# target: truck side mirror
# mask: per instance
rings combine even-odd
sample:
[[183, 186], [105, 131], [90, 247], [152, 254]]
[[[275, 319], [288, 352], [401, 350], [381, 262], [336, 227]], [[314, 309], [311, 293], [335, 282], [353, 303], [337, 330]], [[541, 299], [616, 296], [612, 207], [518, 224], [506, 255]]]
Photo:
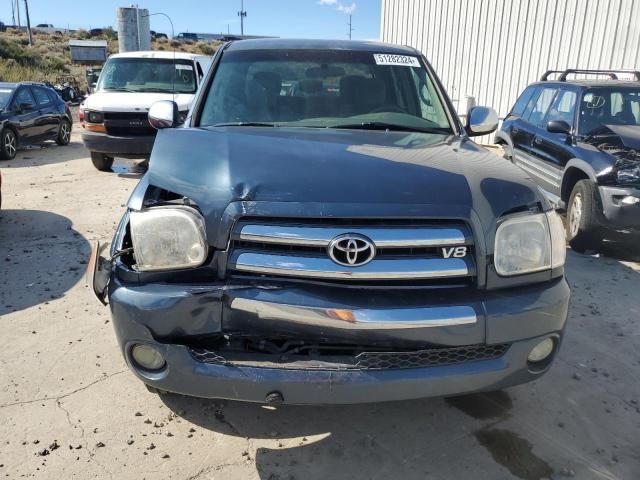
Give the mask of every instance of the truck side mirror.
[[170, 100], [161, 100], [152, 104], [148, 113], [148, 119], [149, 123], [153, 128], [157, 129], [172, 128], [178, 125], [179, 121], [179, 112], [177, 104]]
[[469, 109], [467, 116], [467, 124], [465, 128], [468, 135], [471, 136], [477, 136], [489, 134], [497, 129], [499, 120], [497, 113], [490, 107], [476, 106]]

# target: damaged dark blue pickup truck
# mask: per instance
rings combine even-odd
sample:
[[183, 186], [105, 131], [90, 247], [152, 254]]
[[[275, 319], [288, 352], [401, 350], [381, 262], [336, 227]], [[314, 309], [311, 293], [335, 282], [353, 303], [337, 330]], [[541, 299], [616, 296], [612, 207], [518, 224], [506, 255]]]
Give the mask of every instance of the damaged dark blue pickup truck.
[[493, 390], [533, 380], [549, 369], [562, 341], [570, 294], [564, 275], [565, 240], [562, 222], [527, 174], [473, 143], [469, 137], [487, 134], [496, 129], [497, 117], [490, 108], [474, 107], [462, 125], [430, 64], [414, 49], [377, 43], [279, 40], [232, 41], [219, 49], [185, 123], [178, 128], [178, 107], [168, 100], [152, 105], [148, 121], [159, 130], [147, 172], [133, 193], [110, 248], [96, 246], [91, 266], [94, 292], [110, 307], [119, 344], [129, 367], [150, 389], [204, 397], [275, 403], [312, 404], [372, 402]]

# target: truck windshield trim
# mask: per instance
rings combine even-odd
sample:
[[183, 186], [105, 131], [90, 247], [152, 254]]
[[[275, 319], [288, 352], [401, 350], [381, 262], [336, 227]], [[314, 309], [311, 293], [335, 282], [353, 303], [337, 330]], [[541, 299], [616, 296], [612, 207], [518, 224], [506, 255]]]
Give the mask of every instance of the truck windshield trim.
[[203, 101], [198, 117], [200, 128], [223, 124], [269, 123], [281, 126], [327, 128], [337, 128], [343, 125], [367, 125], [390, 124], [397, 130], [418, 131], [425, 130], [452, 133], [451, 116], [442, 100], [438, 87], [419, 56], [413, 56], [411, 62], [386, 64], [376, 61], [375, 52], [321, 49], [307, 50], [257, 50], [224, 51]]

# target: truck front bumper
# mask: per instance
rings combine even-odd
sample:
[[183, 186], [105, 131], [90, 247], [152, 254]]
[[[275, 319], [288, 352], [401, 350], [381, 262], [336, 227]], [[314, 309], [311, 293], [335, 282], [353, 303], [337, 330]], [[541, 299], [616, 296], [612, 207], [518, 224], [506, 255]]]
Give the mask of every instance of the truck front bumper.
[[[117, 337], [127, 364], [140, 380], [158, 389], [199, 397], [265, 402], [275, 394], [287, 404], [340, 404], [374, 402], [460, 394], [498, 389], [534, 380], [547, 371], [560, 346], [568, 311], [570, 292], [565, 279], [557, 279], [552, 282], [492, 292], [481, 292], [471, 289], [434, 295], [434, 304], [429, 301], [430, 293], [413, 294], [394, 309], [363, 309], [361, 304], [349, 306], [342, 301], [327, 309], [327, 298], [319, 292], [311, 293], [306, 288], [288, 287], [273, 290], [252, 286], [231, 288], [227, 285], [123, 284], [114, 273], [109, 288], [109, 301]], [[411, 368], [338, 368], [298, 365], [276, 365], [272, 362], [259, 363], [205, 362], [195, 354], [187, 339], [216, 334], [235, 329], [257, 332], [275, 331], [315, 338], [329, 338], [342, 335], [353, 340], [367, 339], [368, 343], [404, 339], [409, 343], [420, 337], [423, 347], [429, 338], [437, 348], [453, 348], [470, 344], [507, 345], [506, 350], [499, 356]], [[132, 356], [132, 348], [138, 344], [152, 345], [161, 353], [167, 363], [159, 370], [148, 371], [138, 365]], [[554, 351], [543, 364], [531, 364], [527, 358], [533, 348], [549, 336], [554, 340]], [[477, 318], [472, 324], [468, 314], [445, 316], [425, 312], [470, 312]], [[423, 323], [412, 325], [403, 324], [402, 320], [419, 318]], [[416, 298], [424, 300], [422, 305], [416, 305]], [[375, 318], [384, 320], [376, 325]]]
[[145, 158], [150, 156], [153, 146], [155, 140], [155, 136], [134, 136], [130, 137], [114, 136], [108, 134], [82, 131], [82, 140], [85, 146], [89, 151], [94, 152], [103, 153], [108, 155], [129, 158]]

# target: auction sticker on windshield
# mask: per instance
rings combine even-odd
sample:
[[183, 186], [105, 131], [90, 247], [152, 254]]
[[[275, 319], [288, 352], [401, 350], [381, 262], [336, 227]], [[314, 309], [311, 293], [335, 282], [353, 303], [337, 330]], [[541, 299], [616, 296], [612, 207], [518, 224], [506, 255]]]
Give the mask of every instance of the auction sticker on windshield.
[[421, 67], [417, 57], [411, 56], [400, 55], [386, 54], [373, 54], [374, 58], [377, 65], [407, 66], [410, 67]]
[[181, 64], [176, 64], [175, 67], [178, 70], [193, 70], [193, 66], [189, 65]]

